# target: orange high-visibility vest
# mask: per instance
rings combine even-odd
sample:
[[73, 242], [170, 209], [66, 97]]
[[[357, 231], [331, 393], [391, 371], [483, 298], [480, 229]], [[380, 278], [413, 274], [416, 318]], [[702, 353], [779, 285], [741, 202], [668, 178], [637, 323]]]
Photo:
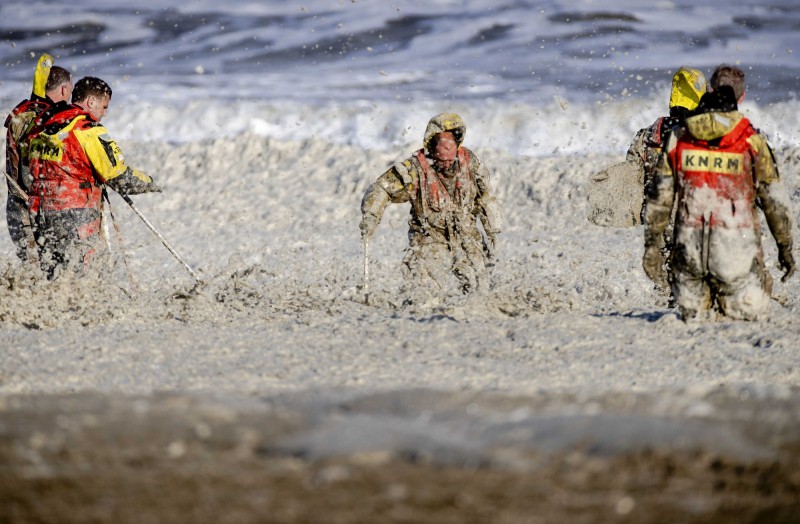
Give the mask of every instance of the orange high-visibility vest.
[[756, 133], [749, 121], [744, 118], [730, 132], [717, 140], [707, 141], [684, 135], [669, 154], [671, 163], [677, 174], [676, 181], [681, 203], [678, 210], [678, 218], [683, 225], [694, 227], [712, 227], [757, 228], [755, 183], [752, 172], [753, 159], [756, 155], [747, 139]]

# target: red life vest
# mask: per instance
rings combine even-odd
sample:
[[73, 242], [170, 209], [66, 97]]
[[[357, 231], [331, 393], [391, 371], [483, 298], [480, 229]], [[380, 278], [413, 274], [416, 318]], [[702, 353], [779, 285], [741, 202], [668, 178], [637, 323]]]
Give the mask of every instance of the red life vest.
[[75, 134], [75, 130], [97, 125], [88, 112], [76, 106], [69, 107], [53, 115], [34, 130], [29, 137], [29, 156], [30, 168], [33, 179], [28, 205], [30, 213], [41, 210], [56, 211], [71, 209], [89, 208], [100, 209], [102, 189], [95, 176], [89, 159]]
[[419, 196], [424, 213], [427, 217], [427, 211], [439, 212], [445, 210], [452, 202], [461, 206], [464, 196], [475, 186], [469, 169], [470, 155], [466, 149], [460, 147], [457, 152], [457, 156], [459, 163], [459, 172], [455, 175], [454, 186], [455, 190], [453, 195], [450, 195], [446, 187], [440, 178], [428, 162], [423, 148], [417, 151], [415, 155], [421, 167], [419, 186]]
[[743, 119], [727, 134], [712, 142], [694, 138], [690, 135], [682, 136], [674, 150], [670, 152], [671, 162], [678, 174], [677, 182], [682, 204], [678, 210], [681, 223], [688, 226], [697, 227], [758, 228], [755, 212], [755, 185], [752, 173], [752, 164], [755, 154], [747, 139], [756, 133], [747, 119]]

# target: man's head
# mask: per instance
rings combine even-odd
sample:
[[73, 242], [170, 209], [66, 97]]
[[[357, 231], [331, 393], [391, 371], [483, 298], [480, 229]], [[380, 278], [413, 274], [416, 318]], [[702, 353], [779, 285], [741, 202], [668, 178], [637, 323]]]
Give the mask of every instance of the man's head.
[[73, 90], [72, 76], [69, 71], [62, 67], [53, 65], [50, 69], [48, 78], [45, 87], [45, 91], [48, 98], [55, 102], [69, 101]]
[[455, 134], [451, 131], [445, 131], [434, 136], [430, 142], [431, 152], [435, 162], [440, 167], [447, 169], [452, 165], [456, 157], [458, 149], [458, 144]]
[[736, 98], [739, 103], [744, 99], [745, 93], [745, 74], [743, 70], [737, 67], [725, 64], [722, 64], [717, 67], [712, 75], [710, 83], [712, 90], [717, 90], [722, 86], [728, 86], [732, 88]]
[[425, 150], [433, 157], [436, 162], [438, 167], [449, 169], [455, 159], [458, 149], [463, 142], [466, 131], [466, 127], [462, 119], [458, 114], [452, 113], [441, 113], [431, 118], [426, 128], [423, 142]]
[[72, 95], [72, 102], [87, 111], [95, 120], [99, 122], [105, 114], [109, 104], [112, 93], [111, 89], [105, 81], [95, 77], [83, 77], [75, 84]]
[[696, 108], [701, 98], [707, 89], [707, 85], [705, 77], [701, 71], [682, 66], [673, 76], [672, 83], [669, 106], [671, 111], [677, 108], [683, 108], [690, 111]]

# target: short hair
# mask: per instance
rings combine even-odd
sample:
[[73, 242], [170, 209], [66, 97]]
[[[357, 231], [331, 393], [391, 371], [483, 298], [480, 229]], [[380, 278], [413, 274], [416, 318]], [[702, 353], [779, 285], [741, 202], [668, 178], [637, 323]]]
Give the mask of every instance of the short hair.
[[111, 97], [112, 91], [109, 85], [101, 79], [94, 77], [83, 77], [75, 83], [72, 95], [72, 102], [74, 103], [83, 102], [91, 96], [95, 96], [99, 98], [106, 96]]
[[53, 65], [50, 69], [48, 78], [45, 87], [45, 93], [51, 92], [58, 88], [63, 84], [71, 82], [72, 74], [66, 69], [59, 66]]
[[743, 70], [737, 67], [725, 64], [721, 64], [715, 70], [710, 81], [711, 88], [715, 90], [722, 86], [727, 86], [731, 87], [737, 100], [741, 98], [745, 92], [745, 74]]

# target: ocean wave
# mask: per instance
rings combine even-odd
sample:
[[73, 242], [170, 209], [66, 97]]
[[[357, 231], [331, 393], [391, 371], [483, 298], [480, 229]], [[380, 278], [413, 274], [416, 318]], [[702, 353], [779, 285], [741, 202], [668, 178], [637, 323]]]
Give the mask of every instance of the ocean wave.
[[[188, 100], [157, 104], [142, 100], [112, 103], [110, 114], [104, 121], [117, 139], [122, 141], [183, 143], [252, 134], [283, 140], [321, 140], [334, 144], [350, 145], [369, 150], [408, 150], [419, 147], [428, 120], [435, 114], [452, 111], [463, 115], [468, 126], [467, 145], [473, 148], [497, 150], [532, 156], [570, 155], [595, 153], [624, 155], [635, 133], [667, 113], [666, 89], [661, 99], [627, 99], [599, 104], [577, 103], [565, 98], [555, 97], [545, 105], [499, 102], [453, 102], [381, 103], [369, 100], [356, 100], [346, 104], [336, 103], [307, 104], [295, 101], [230, 101]], [[800, 111], [800, 102], [788, 101], [765, 105], [744, 102], [742, 110], [769, 138], [777, 149], [800, 143], [800, 124], [794, 116]]]
[[78, 75], [90, 74], [115, 80], [130, 78], [143, 93], [158, 85], [151, 96], [158, 97], [174, 86], [193, 87], [200, 96], [295, 99], [314, 102], [355, 98], [480, 100], [487, 97], [536, 104], [559, 93], [591, 103], [626, 91], [631, 97], [652, 97], [655, 85], [684, 63], [709, 71], [720, 62], [736, 62], [747, 68], [753, 98], [762, 103], [795, 99], [800, 71], [793, 56], [800, 45], [800, 13], [790, 0], [777, 0], [764, 7], [739, 0], [727, 3], [725, 16], [720, 16], [713, 0], [666, 2], [647, 7], [627, 0], [614, 0], [600, 8], [591, 2], [486, 0], [428, 2], [425, 6], [409, 1], [379, 3], [312, 0], [299, 4], [234, 0], [222, 4], [205, 0], [191, 2], [143, 0], [133, 7], [124, 2], [92, 0], [75, 4], [44, 2], [33, 4], [12, 0], [0, 6], [0, 35], [7, 45], [0, 47], [0, 54], [9, 82], [0, 88], [2, 98], [28, 81], [36, 53], [48, 51]]

